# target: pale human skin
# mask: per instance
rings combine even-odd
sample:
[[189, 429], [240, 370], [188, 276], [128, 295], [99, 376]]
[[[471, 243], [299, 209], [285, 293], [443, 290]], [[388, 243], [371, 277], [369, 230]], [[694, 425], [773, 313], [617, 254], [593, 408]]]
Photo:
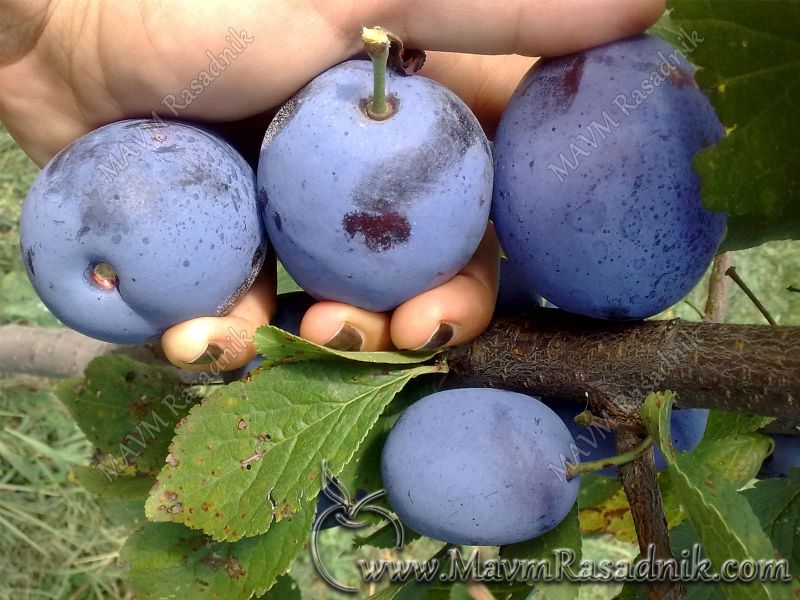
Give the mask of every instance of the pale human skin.
[[[166, 118], [175, 117], [161, 101], [169, 94], [178, 94], [210, 64], [206, 49], [216, 52], [226, 47], [230, 26], [253, 40], [211, 85], [179, 113], [180, 118], [215, 122], [240, 120], [279, 105], [313, 77], [359, 51], [361, 26], [381, 25], [400, 36], [408, 46], [428, 50], [428, 60], [421, 73], [448, 86], [472, 108], [491, 135], [507, 100], [533, 60], [527, 57], [564, 54], [640, 32], [657, 20], [664, 10], [664, 0], [362, 0], [169, 0], [0, 0], [0, 118], [24, 151], [40, 166], [77, 137], [105, 123], [156, 112]], [[373, 313], [335, 302], [319, 302], [308, 311], [301, 324], [301, 336], [318, 343], [363, 350], [410, 349], [433, 345], [456, 345], [476, 338], [490, 322], [496, 296], [499, 249], [491, 228], [476, 254], [460, 274], [447, 283], [407, 301], [391, 313]], [[202, 356], [210, 345], [226, 349], [230, 330], [246, 332], [246, 338], [269, 320], [275, 309], [275, 276], [271, 265], [226, 317], [193, 319], [167, 330], [161, 341], [166, 355], [174, 364], [199, 369], [210, 367]], [[251, 343], [223, 366], [231, 370], [247, 363], [257, 352]], [[350, 335], [336, 337], [346, 322], [362, 336], [361, 344]], [[451, 325], [452, 337], [440, 330], [441, 323]]]

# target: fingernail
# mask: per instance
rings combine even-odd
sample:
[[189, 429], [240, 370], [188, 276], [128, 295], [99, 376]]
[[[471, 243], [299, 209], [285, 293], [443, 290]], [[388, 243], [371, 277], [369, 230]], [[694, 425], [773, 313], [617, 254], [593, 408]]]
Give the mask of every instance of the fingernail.
[[436, 330], [427, 341], [426, 343], [415, 349], [420, 350], [436, 349], [444, 346], [454, 338], [457, 332], [457, 327], [451, 323], [445, 322], [441, 322]]
[[343, 351], [362, 351], [365, 342], [363, 334], [349, 323], [345, 322], [335, 335], [334, 335], [323, 345], [331, 349]]
[[223, 355], [224, 351], [221, 347], [215, 344], [209, 344], [204, 351], [193, 360], [186, 363], [192, 365], [207, 364], [212, 364]]

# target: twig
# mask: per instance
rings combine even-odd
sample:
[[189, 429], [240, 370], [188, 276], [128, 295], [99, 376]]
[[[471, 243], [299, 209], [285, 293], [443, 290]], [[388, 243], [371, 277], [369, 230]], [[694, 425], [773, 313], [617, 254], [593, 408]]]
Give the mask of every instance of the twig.
[[773, 326], [777, 326], [777, 323], [766, 308], [755, 295], [752, 291], [736, 272], [735, 267], [731, 266], [726, 271], [726, 275], [735, 281], [737, 284], [753, 303], [769, 323]]
[[787, 291], [789, 292], [800, 293], [800, 288], [791, 285], [787, 287]]
[[718, 255], [715, 257], [709, 281], [709, 289], [705, 308], [705, 312], [702, 316], [703, 320], [707, 322], [720, 323], [724, 322], [727, 311], [731, 280], [726, 276], [727, 270], [733, 267], [733, 253], [729, 251]]
[[591, 473], [612, 467], [624, 465], [636, 459], [646, 452], [652, 447], [653, 441], [652, 437], [648, 435], [644, 439], [639, 445], [635, 446], [629, 450], [608, 458], [574, 464], [568, 462], [566, 466], [566, 478], [569, 480], [580, 474]]
[[705, 317], [704, 313], [697, 306], [687, 299], [684, 299], [683, 302], [689, 306], [701, 319], [704, 319]]

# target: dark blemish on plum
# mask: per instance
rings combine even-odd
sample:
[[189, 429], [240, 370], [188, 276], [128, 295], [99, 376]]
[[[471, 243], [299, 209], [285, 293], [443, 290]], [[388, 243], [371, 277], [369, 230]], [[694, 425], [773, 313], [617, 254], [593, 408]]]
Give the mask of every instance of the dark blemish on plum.
[[613, 56], [594, 53], [591, 53], [590, 58], [592, 62], [603, 64], [609, 66], [614, 64], [615, 60]]
[[262, 248], [257, 248], [252, 257], [251, 262], [251, 268], [260, 268], [263, 262], [263, 258], [264, 254], [261, 249]]
[[114, 244], [119, 244], [121, 240], [121, 235], [119, 234], [114, 234], [111, 239], [111, 242]]
[[84, 225], [77, 233], [77, 239], [80, 239], [90, 231], [91, 231], [91, 227]]
[[668, 79], [671, 84], [679, 88], [693, 87], [696, 85], [693, 76], [680, 67], [675, 67], [670, 72]]
[[25, 256], [25, 261], [29, 271], [33, 277], [35, 275], [34, 260], [35, 253], [32, 247], [28, 247], [24, 254]]
[[172, 143], [172, 145], [160, 146], [154, 150], [157, 154], [167, 153], [171, 153], [169, 154], [175, 153], [179, 151], [178, 147]]
[[146, 245], [150, 244], [148, 243], [150, 242], [148, 237], [144, 237], [143, 239], [142, 237], [142, 243]]
[[564, 65], [561, 80], [555, 89], [558, 107], [561, 110], [566, 110], [570, 108], [573, 103], [579, 89], [586, 57], [586, 53], [580, 53], [568, 58]]
[[282, 220], [280, 214], [274, 211], [273, 216], [273, 220], [275, 227], [279, 232], [282, 231]]
[[370, 251], [378, 253], [390, 250], [397, 244], [407, 242], [411, 233], [411, 227], [406, 217], [397, 211], [389, 209], [388, 202], [382, 211], [375, 213], [363, 211], [356, 211], [347, 213], [342, 220], [343, 227], [352, 239], [359, 233], [363, 238], [365, 244]]
[[259, 203], [263, 206], [267, 206], [269, 203], [269, 199], [267, 191], [264, 187], [260, 187], [257, 192], [257, 199]]
[[482, 144], [487, 157], [491, 157], [491, 151], [487, 139], [474, 117], [457, 97], [448, 94], [440, 96], [441, 111], [427, 140], [412, 152], [391, 157], [367, 171], [355, 187], [352, 203], [367, 212], [383, 212], [382, 206], [389, 198], [395, 210], [408, 207], [450, 173], [454, 165], [461, 161], [467, 150], [477, 144]]
[[126, 211], [117, 206], [101, 196], [97, 190], [92, 190], [81, 204], [81, 212], [80, 219], [81, 227], [80, 231], [87, 228], [95, 231], [98, 235], [120, 233], [129, 233], [131, 228], [128, 223]]
[[205, 183], [207, 179], [206, 172], [201, 168], [195, 165], [184, 177], [177, 182], [180, 185], [184, 186], [197, 185]]
[[188, 260], [184, 260], [182, 264], [184, 268], [185, 267], [187, 267], [191, 264], [190, 263]]

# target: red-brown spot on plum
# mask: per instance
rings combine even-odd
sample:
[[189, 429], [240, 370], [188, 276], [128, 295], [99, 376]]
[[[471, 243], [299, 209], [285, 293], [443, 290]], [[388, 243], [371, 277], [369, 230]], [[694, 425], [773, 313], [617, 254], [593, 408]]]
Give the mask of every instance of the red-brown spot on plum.
[[579, 53], [568, 59], [564, 65], [562, 78], [558, 86], [554, 89], [559, 110], [567, 110], [573, 103], [578, 91], [586, 58], [586, 53]]
[[344, 216], [342, 223], [346, 232], [353, 238], [357, 235], [362, 235], [365, 244], [370, 251], [378, 253], [390, 250], [397, 244], [404, 243], [409, 239], [411, 232], [411, 227], [406, 217], [397, 211], [391, 210], [387, 207], [383, 207], [379, 212], [356, 211], [348, 213]]
[[680, 67], [671, 68], [668, 78], [671, 84], [679, 88], [691, 87], [695, 85], [693, 76]]

